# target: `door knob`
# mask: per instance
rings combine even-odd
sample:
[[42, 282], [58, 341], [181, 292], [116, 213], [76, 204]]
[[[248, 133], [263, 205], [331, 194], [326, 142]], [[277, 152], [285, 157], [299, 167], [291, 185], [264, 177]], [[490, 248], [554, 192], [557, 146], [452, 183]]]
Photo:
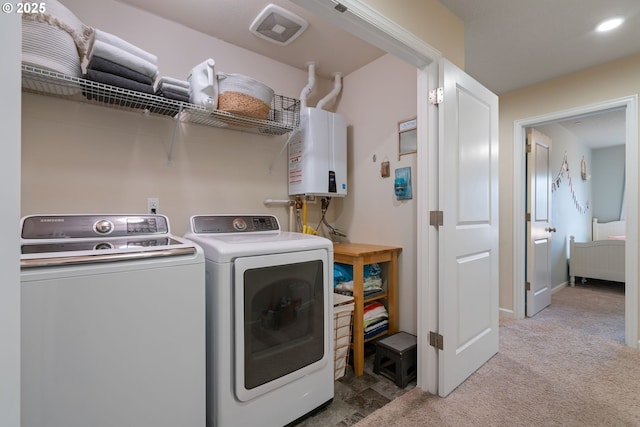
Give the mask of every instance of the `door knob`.
[[544, 229], [546, 230], [544, 231], [551, 232], [556, 232], [556, 228], [554, 227], [548, 227]]

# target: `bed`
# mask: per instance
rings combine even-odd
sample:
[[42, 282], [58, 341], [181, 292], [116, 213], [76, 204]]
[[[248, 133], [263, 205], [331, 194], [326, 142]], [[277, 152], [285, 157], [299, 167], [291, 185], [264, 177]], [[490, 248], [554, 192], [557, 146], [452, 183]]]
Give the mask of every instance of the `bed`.
[[576, 242], [574, 236], [570, 236], [570, 256], [569, 265], [570, 285], [574, 287], [576, 278], [581, 277], [583, 282], [587, 279], [596, 279], [620, 282], [625, 282], [625, 241], [626, 225], [624, 220], [601, 223], [594, 217], [592, 227], [592, 242]]

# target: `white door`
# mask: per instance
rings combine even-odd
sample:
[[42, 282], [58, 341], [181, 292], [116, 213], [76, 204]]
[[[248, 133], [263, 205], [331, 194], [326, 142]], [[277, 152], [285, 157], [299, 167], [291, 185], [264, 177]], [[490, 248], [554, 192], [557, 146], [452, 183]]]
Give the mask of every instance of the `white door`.
[[551, 203], [550, 194], [551, 186], [550, 163], [551, 139], [537, 130], [530, 128], [527, 133], [527, 179], [528, 207], [527, 212], [531, 219], [527, 221], [527, 246], [526, 289], [526, 316], [532, 317], [551, 303], [551, 274], [550, 270], [551, 240], [551, 233], [556, 230], [550, 226]]
[[439, 80], [444, 93], [439, 108], [439, 206], [443, 213], [443, 223], [439, 228], [439, 276], [438, 280], [439, 308], [439, 332], [442, 337], [442, 349], [438, 358], [438, 394], [445, 397], [498, 351], [498, 293], [499, 289], [498, 216], [498, 97], [448, 61], [442, 59], [440, 63]]

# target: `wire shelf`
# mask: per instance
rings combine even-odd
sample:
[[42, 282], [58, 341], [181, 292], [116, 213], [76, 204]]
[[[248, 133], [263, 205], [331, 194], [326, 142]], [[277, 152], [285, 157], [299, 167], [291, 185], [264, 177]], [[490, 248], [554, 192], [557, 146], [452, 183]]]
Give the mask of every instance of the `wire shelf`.
[[217, 110], [212, 112], [200, 106], [163, 97], [118, 87], [22, 64], [22, 86], [24, 91], [55, 97], [131, 111], [142, 110], [154, 114], [173, 117], [181, 121], [215, 127], [267, 135], [282, 135], [295, 129], [299, 125], [300, 100], [279, 95], [274, 95], [268, 120], [262, 120]]

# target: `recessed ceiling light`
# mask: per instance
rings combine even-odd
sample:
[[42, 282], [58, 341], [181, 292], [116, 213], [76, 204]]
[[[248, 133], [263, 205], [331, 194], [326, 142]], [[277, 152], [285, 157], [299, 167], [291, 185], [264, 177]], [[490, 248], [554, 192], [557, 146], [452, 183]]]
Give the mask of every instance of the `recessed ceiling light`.
[[618, 18], [614, 18], [606, 20], [601, 23], [596, 27], [596, 31], [599, 32], [607, 32], [619, 27], [623, 22], [624, 20], [623, 18], [617, 17]]

